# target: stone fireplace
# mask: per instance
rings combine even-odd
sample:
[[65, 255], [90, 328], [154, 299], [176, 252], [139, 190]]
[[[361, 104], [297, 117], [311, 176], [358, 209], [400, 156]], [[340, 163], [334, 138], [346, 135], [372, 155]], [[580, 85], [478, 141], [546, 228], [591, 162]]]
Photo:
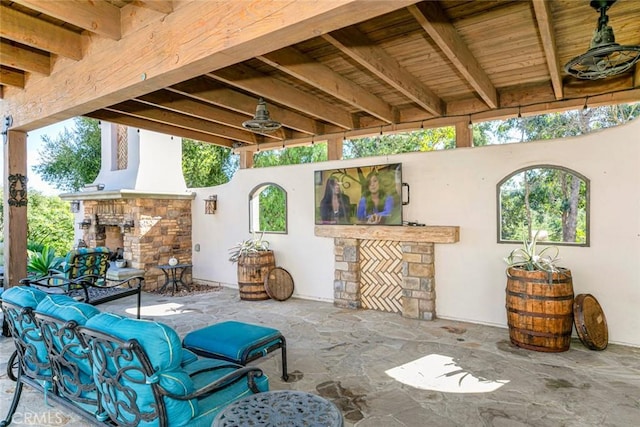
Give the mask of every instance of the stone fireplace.
[[156, 289], [164, 283], [164, 275], [157, 265], [167, 264], [170, 257], [174, 256], [182, 263], [191, 263], [192, 255], [191, 235], [192, 231], [191, 210], [191, 201], [194, 197], [189, 194], [178, 197], [174, 194], [170, 199], [166, 196], [128, 192], [103, 192], [101, 196], [114, 198], [83, 201], [83, 220], [90, 221], [90, 225], [81, 231], [81, 237], [89, 247], [105, 246], [115, 252], [117, 248], [123, 248], [123, 256], [130, 268], [144, 271], [146, 291]]
[[435, 244], [459, 242], [459, 226], [400, 227], [386, 226], [344, 225], [346, 226], [315, 226], [315, 235], [334, 238], [335, 273], [334, 282], [334, 304], [339, 307], [355, 309], [363, 308], [400, 313], [403, 317], [427, 320], [436, 319], [435, 266]]
[[[153, 132], [102, 122], [101, 127], [101, 169], [93, 184], [87, 186], [79, 192], [63, 194], [59, 197], [65, 200], [81, 202], [81, 210], [75, 215], [79, 226], [75, 237], [84, 241], [89, 247], [106, 246], [112, 251], [122, 248], [127, 267], [137, 274], [145, 274], [145, 290], [153, 290], [164, 284], [164, 273], [157, 266], [168, 263], [170, 257], [175, 257], [182, 263], [192, 263], [192, 230], [191, 207], [195, 194], [187, 190], [181, 167], [182, 153], [182, 139]], [[108, 274], [117, 276], [118, 271], [112, 266]], [[192, 275], [189, 270], [185, 276]]]

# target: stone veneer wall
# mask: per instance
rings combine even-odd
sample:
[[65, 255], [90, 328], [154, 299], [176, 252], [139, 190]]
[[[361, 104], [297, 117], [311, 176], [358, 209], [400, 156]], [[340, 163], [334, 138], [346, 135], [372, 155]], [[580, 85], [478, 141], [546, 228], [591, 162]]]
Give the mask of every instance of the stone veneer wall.
[[[402, 313], [403, 317], [426, 320], [432, 320], [436, 318], [435, 302], [435, 282], [434, 243], [401, 242], [402, 252]], [[334, 238], [335, 271], [334, 286], [334, 304], [340, 308], [361, 309], [360, 280], [360, 240], [349, 238]]]
[[[129, 231], [122, 229], [124, 250], [124, 257], [128, 262], [128, 267], [145, 270], [145, 290], [155, 290], [164, 283], [164, 275], [157, 265], [167, 264], [170, 257], [174, 256], [182, 263], [192, 263], [192, 238], [191, 199], [172, 199], [139, 198], [135, 199], [105, 200], [84, 200], [84, 217], [92, 220], [91, 227], [83, 232], [83, 238], [89, 247], [93, 247], [105, 245], [104, 225], [122, 224], [126, 220], [134, 219], [134, 228]], [[191, 280], [191, 271], [187, 271], [185, 278], [188, 284]]]

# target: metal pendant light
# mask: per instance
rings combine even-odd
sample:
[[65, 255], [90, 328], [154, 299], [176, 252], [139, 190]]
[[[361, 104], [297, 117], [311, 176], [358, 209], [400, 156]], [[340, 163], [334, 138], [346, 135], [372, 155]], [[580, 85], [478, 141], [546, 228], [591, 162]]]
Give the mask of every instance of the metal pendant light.
[[243, 122], [242, 125], [244, 128], [257, 133], [266, 133], [275, 131], [281, 127], [281, 123], [273, 120], [271, 120], [269, 112], [268, 112], [266, 103], [261, 97], [258, 102], [255, 115], [253, 119]]
[[566, 72], [578, 78], [595, 80], [617, 75], [629, 71], [640, 58], [640, 46], [636, 45], [623, 46], [615, 42], [613, 30], [608, 24], [609, 17], [605, 13], [617, 0], [591, 0], [590, 5], [599, 12], [598, 26], [593, 36], [589, 50], [583, 54], [569, 61], [564, 68]]

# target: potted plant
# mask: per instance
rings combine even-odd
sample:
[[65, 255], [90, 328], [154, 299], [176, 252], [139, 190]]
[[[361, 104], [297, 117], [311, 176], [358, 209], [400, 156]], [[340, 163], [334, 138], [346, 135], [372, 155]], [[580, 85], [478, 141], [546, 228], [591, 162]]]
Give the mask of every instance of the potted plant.
[[561, 352], [569, 349], [573, 320], [573, 302], [574, 298], [571, 271], [557, 265], [559, 258], [559, 249], [555, 246], [546, 246], [538, 251], [538, 233], [530, 240], [525, 238], [521, 247], [514, 250], [505, 259], [508, 265], [507, 272], [506, 305], [510, 339], [514, 345], [532, 350], [550, 352]]
[[254, 231], [252, 238], [240, 242], [229, 249], [229, 261], [238, 264], [237, 275], [241, 300], [265, 300], [269, 298], [264, 286], [264, 280], [267, 275], [275, 266], [275, 258], [268, 241], [264, 240], [264, 233], [261, 233], [258, 237]]

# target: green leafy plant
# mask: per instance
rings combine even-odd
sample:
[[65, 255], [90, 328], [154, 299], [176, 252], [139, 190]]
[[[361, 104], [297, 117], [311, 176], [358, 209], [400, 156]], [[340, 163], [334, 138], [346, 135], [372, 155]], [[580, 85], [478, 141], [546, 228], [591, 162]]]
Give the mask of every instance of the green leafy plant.
[[258, 237], [254, 231], [252, 238], [240, 242], [229, 249], [229, 260], [233, 263], [237, 263], [241, 256], [269, 250], [269, 242], [263, 239], [265, 233], [261, 233]]
[[523, 246], [512, 251], [504, 260], [510, 267], [519, 268], [529, 271], [543, 271], [551, 273], [558, 272], [562, 269], [556, 265], [559, 260], [559, 248], [556, 246], [547, 246], [538, 251], [537, 243], [538, 235], [537, 231], [531, 240], [523, 238]]
[[50, 270], [54, 270], [58, 268], [63, 261], [63, 257], [59, 257], [55, 255], [55, 249], [47, 246], [44, 246], [41, 251], [33, 250], [28, 250], [28, 256], [27, 269], [28, 273], [35, 275], [36, 277], [40, 277], [48, 275]]

